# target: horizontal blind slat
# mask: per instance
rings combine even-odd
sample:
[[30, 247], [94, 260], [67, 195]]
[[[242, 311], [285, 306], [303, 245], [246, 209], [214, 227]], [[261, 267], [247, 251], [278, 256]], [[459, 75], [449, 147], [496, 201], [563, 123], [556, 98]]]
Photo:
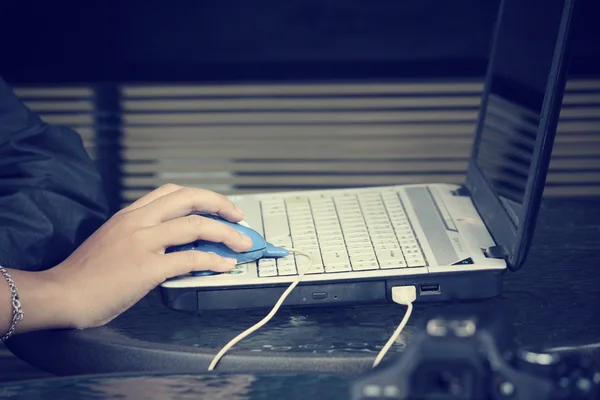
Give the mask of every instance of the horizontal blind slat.
[[192, 113], [177, 113], [173, 112], [140, 114], [124, 113], [123, 120], [125, 125], [155, 124], [159, 125], [212, 124], [228, 125], [237, 124], [275, 123], [298, 124], [321, 123], [329, 124], [338, 123], [368, 123], [426, 121], [432, 122], [461, 121], [474, 121], [477, 115], [476, 111], [428, 111], [370, 112], [359, 111], [353, 112], [326, 112], [322, 113], [292, 112], [262, 112]]

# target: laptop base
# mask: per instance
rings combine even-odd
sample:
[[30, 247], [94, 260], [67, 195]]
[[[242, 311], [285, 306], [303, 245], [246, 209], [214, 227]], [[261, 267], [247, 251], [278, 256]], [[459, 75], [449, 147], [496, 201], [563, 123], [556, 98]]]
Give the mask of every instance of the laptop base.
[[[431, 274], [415, 276], [402, 276], [383, 279], [359, 280], [300, 284], [292, 291], [284, 302], [282, 307], [312, 307], [316, 306], [382, 304], [391, 303], [391, 289], [396, 286], [413, 285], [417, 287], [417, 302], [445, 302], [483, 299], [498, 296], [502, 290], [502, 276], [505, 270], [486, 270], [484, 271], [458, 272], [445, 274]], [[233, 309], [272, 308], [289, 284], [283, 285], [250, 286], [211, 288], [161, 288], [164, 302], [169, 308], [189, 312]]]

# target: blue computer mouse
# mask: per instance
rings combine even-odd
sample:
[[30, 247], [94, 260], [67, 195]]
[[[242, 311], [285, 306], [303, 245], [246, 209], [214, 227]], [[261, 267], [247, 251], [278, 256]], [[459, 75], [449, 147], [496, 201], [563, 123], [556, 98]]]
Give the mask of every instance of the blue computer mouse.
[[[245, 252], [237, 252], [231, 249], [224, 244], [200, 240], [187, 244], [170, 247], [166, 249], [166, 253], [170, 253], [178, 251], [197, 250], [210, 253], [215, 253], [224, 257], [237, 259], [238, 264], [254, 261], [263, 258], [277, 258], [289, 255], [289, 251], [283, 248], [277, 247], [269, 243], [255, 230], [237, 223], [233, 223], [215, 215], [207, 214], [199, 214], [206, 218], [210, 218], [230, 226], [249, 237], [252, 241], [253, 245], [251, 249]], [[190, 273], [195, 276], [202, 276], [218, 274], [220, 272], [210, 271], [198, 271]]]

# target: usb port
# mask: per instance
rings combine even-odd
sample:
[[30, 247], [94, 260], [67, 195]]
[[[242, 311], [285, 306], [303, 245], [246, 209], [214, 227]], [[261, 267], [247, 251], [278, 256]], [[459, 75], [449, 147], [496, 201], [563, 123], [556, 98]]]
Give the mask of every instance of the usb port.
[[420, 295], [436, 295], [441, 293], [440, 286], [439, 284], [422, 284], [424, 285], [420, 285]]

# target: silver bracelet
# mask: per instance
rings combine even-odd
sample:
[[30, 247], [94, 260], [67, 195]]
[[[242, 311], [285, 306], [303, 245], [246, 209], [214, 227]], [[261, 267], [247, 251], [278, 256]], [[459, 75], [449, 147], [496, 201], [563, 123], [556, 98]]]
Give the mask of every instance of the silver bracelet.
[[19, 298], [17, 288], [12, 278], [6, 269], [0, 266], [0, 271], [7, 281], [11, 292], [13, 313], [12, 322], [10, 327], [6, 334], [0, 339], [3, 342], [10, 338], [14, 332], [18, 323], [22, 320], [24, 315]]

